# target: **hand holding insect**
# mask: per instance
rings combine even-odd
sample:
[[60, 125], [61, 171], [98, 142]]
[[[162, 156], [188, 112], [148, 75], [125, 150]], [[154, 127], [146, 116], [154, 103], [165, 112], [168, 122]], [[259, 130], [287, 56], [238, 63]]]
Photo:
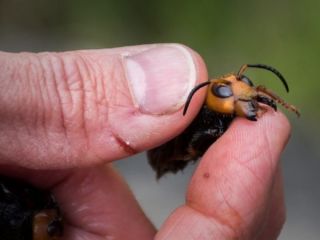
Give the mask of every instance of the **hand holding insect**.
[[[156, 230], [141, 210], [125, 182], [110, 164], [101, 166], [106, 163], [156, 146], [169, 140], [188, 126], [202, 105], [204, 94], [202, 89], [193, 97], [186, 116], [182, 116], [182, 108], [189, 93], [196, 84], [207, 80], [205, 65], [199, 56], [188, 48], [178, 45], [147, 45], [125, 48], [61, 53], [27, 54], [16, 54], [0, 53], [0, 113], [0, 158], [2, 174], [24, 179], [35, 186], [51, 190], [55, 196], [65, 220], [65, 238], [69, 240], [86, 239], [152, 239], [156, 234]], [[275, 239], [281, 228], [284, 216], [279, 158], [289, 135], [289, 124], [281, 113], [268, 111], [256, 123], [239, 118], [233, 122], [227, 132], [207, 151], [193, 177], [188, 192], [186, 204], [174, 212], [157, 234], [155, 239], [185, 239], [191, 236], [199, 236], [203, 239], [227, 239], [231, 237], [247, 239], [260, 233], [259, 239]]]

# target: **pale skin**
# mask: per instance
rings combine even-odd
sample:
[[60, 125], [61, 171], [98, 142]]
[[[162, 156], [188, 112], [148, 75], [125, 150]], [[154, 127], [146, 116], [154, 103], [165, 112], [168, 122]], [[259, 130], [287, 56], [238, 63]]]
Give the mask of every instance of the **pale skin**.
[[[113, 168], [111, 162], [158, 145], [179, 134], [194, 118], [203, 101], [205, 90], [200, 90], [193, 98], [186, 116], [182, 116], [183, 97], [169, 96], [170, 101], [167, 105], [157, 100], [149, 106], [140, 95], [135, 99], [127, 79], [132, 72], [126, 70], [123, 62], [124, 56], [139, 55], [132, 58], [148, 65], [152, 59], [139, 56], [140, 52], [150, 51], [156, 56], [163, 51], [167, 51], [159, 60], [158, 66], [168, 53], [173, 54], [170, 58], [173, 62], [176, 48], [185, 52], [176, 54], [179, 57], [190, 54], [196, 72], [184, 74], [183, 70], [184, 64], [191, 64], [185, 61], [168, 70], [158, 70], [165, 76], [181, 71], [182, 78], [174, 76], [172, 81], [182, 81], [192, 75], [195, 79], [190, 87], [207, 80], [207, 72], [205, 64], [199, 55], [187, 47], [174, 45], [168, 47], [161, 45], [145, 45], [125, 48], [59, 53], [27, 53], [15, 54], [0, 52], [0, 173], [23, 179], [39, 187], [50, 189], [55, 195], [63, 211], [66, 222], [65, 240], [135, 239], [256, 239], [263, 240], [277, 239], [285, 219], [285, 210], [280, 157], [290, 135], [290, 124], [283, 114], [269, 109], [255, 122], [242, 119], [236, 119], [226, 133], [208, 149], [195, 172], [186, 191], [186, 201], [170, 215], [158, 231], [142, 211], [125, 181]], [[183, 90], [183, 83], [177, 83], [177, 91]], [[165, 85], [155, 86], [166, 91]], [[151, 85], [147, 89], [154, 91]]]

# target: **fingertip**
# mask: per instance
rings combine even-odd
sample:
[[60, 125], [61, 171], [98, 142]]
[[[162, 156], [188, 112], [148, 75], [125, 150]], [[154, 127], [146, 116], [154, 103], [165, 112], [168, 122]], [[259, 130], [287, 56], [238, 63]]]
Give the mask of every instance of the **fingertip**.
[[226, 139], [223, 140], [227, 141], [238, 140], [238, 143], [233, 145], [239, 153], [251, 151], [249, 149], [256, 149], [265, 154], [272, 159], [277, 159], [283, 150], [289, 139], [291, 134], [291, 125], [288, 119], [282, 112], [278, 111], [274, 111], [270, 110], [266, 112], [259, 118], [257, 122], [252, 122], [247, 120], [243, 118], [238, 118], [232, 123], [230, 127], [226, 133]]
[[96, 78], [103, 82], [98, 84], [101, 88], [99, 92], [101, 98], [97, 107], [97, 116], [90, 118], [90, 151], [85, 151], [89, 156], [77, 162], [78, 165], [87, 165], [96, 162], [108, 162], [128, 156], [153, 148], [173, 138], [185, 129], [196, 115], [202, 105], [205, 93], [203, 89], [196, 94], [192, 100], [191, 105], [186, 116], [182, 115], [182, 109], [189, 93], [193, 87], [199, 83], [207, 80], [207, 73], [206, 66], [200, 55], [188, 47], [181, 44], [148, 44], [121, 48], [87, 51], [80, 51], [79, 54], [89, 62], [89, 66], [94, 66], [99, 74]]
[[[223, 148], [222, 145], [228, 146], [228, 152], [235, 153], [233, 157], [239, 156], [243, 157], [248, 155], [252, 158], [257, 157], [261, 153], [265, 153], [268, 157], [277, 158], [282, 151], [289, 139], [291, 130], [291, 126], [286, 116], [280, 111], [277, 112], [270, 110], [263, 114], [257, 121], [252, 121], [242, 118], [236, 118], [226, 132], [216, 143], [221, 143], [215, 148]], [[256, 154], [252, 153], [256, 151]]]
[[[143, 53], [135, 53], [134, 57], [129, 57], [129, 72], [127, 75], [129, 83], [129, 87], [135, 101], [138, 105], [138, 109], [116, 109], [110, 113], [110, 121], [113, 131], [138, 151], [142, 151], [152, 148], [165, 142], [182, 132], [190, 123], [202, 106], [205, 94], [205, 89], [202, 89], [194, 95], [186, 115], [182, 114], [183, 107], [191, 89], [199, 83], [207, 80], [207, 71], [205, 63], [198, 53], [186, 46], [179, 44], [159, 44]], [[149, 69], [152, 65], [156, 65], [157, 70], [148, 71], [157, 76], [151, 81], [150, 86], [143, 89], [148, 91], [146, 95], [141, 92], [140, 83], [140, 78], [132, 81], [136, 77], [128, 75], [135, 75], [135, 64], [131, 63], [132, 59], [139, 62], [140, 66], [145, 64]], [[182, 78], [178, 80], [175, 72], [180, 68], [173, 58], [171, 61], [172, 55], [183, 57], [187, 56], [192, 58], [192, 74], [188, 73], [189, 77], [185, 78], [181, 70]], [[143, 54], [156, 56], [161, 55], [157, 60], [151, 60]], [[190, 68], [190, 61], [184, 62], [183, 60], [181, 64], [187, 64]], [[188, 87], [183, 87], [182, 82], [187, 82]], [[173, 74], [174, 78], [170, 78], [170, 74]], [[169, 52], [163, 55], [162, 51]], [[155, 76], [148, 75], [152, 78]], [[182, 50], [183, 54], [179, 54]], [[180, 93], [182, 89], [184, 93]], [[171, 53], [171, 57], [168, 57]]]

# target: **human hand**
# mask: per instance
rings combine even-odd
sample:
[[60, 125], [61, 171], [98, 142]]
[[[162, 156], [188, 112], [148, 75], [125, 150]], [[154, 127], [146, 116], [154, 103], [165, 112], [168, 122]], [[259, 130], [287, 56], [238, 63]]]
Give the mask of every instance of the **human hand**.
[[[147, 45], [116, 49], [68, 52], [64, 53], [20, 54], [0, 53], [0, 133], [0, 160], [2, 173], [24, 179], [40, 187], [51, 189], [62, 208], [66, 222], [65, 239], [152, 239], [157, 232], [141, 210], [125, 182], [110, 164], [103, 164], [156, 146], [181, 132], [190, 122], [201, 105], [204, 94], [203, 89], [194, 97], [187, 116], [183, 118], [180, 110], [189, 92], [196, 83], [207, 80], [206, 68], [200, 57], [190, 49], [177, 45]], [[268, 112], [255, 123], [238, 118], [228, 130], [206, 153], [192, 179], [188, 191], [186, 204], [173, 213], [156, 235], [156, 239], [249, 239], [276, 239], [284, 220], [284, 207], [279, 158], [289, 135], [289, 124], [281, 113]]]

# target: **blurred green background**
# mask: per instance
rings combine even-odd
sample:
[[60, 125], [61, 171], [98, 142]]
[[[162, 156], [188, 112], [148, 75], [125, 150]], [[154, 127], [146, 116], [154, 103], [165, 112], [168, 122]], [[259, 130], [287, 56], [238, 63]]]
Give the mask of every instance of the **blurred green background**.
[[[320, 132], [319, 122], [320, 118], [318, 93], [320, 84], [319, 76], [320, 36], [320, 1], [313, 0], [297, 1], [282, 0], [256, 1], [250, 0], [246, 1], [190, 0], [181, 1], [167, 0], [158, 1], [136, 0], [102, 0], [98, 1], [70, 0], [0, 0], [0, 49], [6, 51], [56, 51], [89, 48], [106, 48], [149, 43], [176, 42], [190, 46], [202, 55], [208, 66], [210, 76], [214, 77], [237, 70], [244, 63], [264, 63], [275, 67], [281, 71], [289, 83], [291, 91], [288, 95], [278, 80], [267, 72], [251, 70], [249, 74], [255, 82], [262, 83], [272, 89], [289, 102], [297, 106], [301, 110], [302, 116], [299, 120], [294, 114], [286, 112], [293, 125], [292, 138], [283, 157], [288, 213], [288, 221], [279, 239], [319, 239], [320, 232], [319, 207], [320, 197], [318, 168], [320, 170], [318, 140]], [[170, 176], [156, 184], [153, 174], [146, 164], [143, 154], [127, 161], [121, 161], [116, 165], [125, 175], [143, 207], [154, 222], [159, 226], [169, 212], [183, 202], [184, 191], [193, 169], [188, 170], [184, 175]]]

